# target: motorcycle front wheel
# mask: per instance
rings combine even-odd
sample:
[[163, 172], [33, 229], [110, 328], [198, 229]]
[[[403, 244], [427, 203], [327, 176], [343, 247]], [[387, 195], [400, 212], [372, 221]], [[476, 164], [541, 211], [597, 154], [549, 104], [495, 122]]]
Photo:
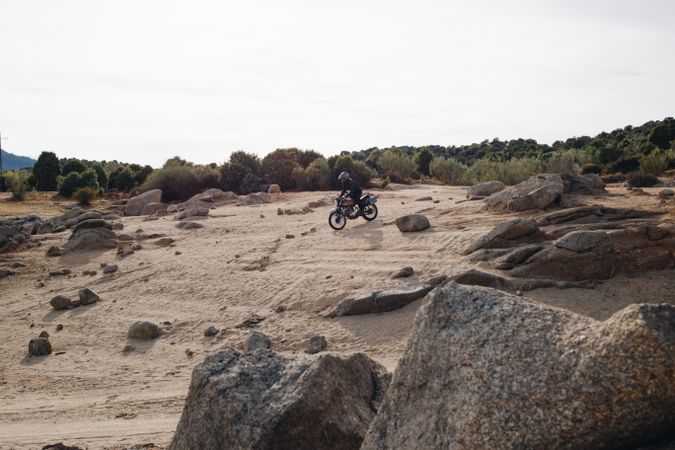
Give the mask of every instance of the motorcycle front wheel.
[[364, 218], [368, 221], [372, 221], [373, 220], [377, 217], [378, 213], [378, 209], [377, 209], [376, 205], [372, 204], [368, 205], [366, 205], [363, 210], [363, 214]]
[[329, 219], [328, 221], [330, 226], [335, 230], [340, 230], [344, 228], [346, 224], [346, 217], [338, 211], [334, 211], [329, 215]]

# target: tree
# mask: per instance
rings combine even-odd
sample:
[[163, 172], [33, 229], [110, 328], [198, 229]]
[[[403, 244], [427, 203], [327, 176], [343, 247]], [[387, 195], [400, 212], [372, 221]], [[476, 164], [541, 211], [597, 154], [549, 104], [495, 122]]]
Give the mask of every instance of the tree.
[[108, 185], [108, 176], [102, 165], [96, 162], [91, 168], [96, 172], [97, 178], [98, 183], [102, 192], [107, 191]]
[[262, 161], [262, 173], [264, 178], [267, 183], [274, 183], [279, 185], [282, 190], [289, 190], [295, 187], [293, 179], [293, 170], [300, 165], [296, 162], [297, 149], [277, 149], [266, 156]]
[[80, 160], [76, 159], [68, 159], [64, 164], [61, 171], [61, 175], [66, 176], [71, 172], [82, 173], [86, 168], [84, 164]]
[[114, 189], [121, 192], [127, 191], [133, 188], [135, 184], [134, 175], [129, 167], [118, 167], [118, 169], [111, 173], [109, 177], [108, 188], [110, 189]]
[[418, 172], [423, 175], [428, 176], [429, 174], [429, 168], [430, 164], [434, 157], [431, 151], [425, 148], [418, 152], [415, 157], [415, 160], [417, 167]]
[[661, 149], [666, 150], [670, 148], [671, 136], [670, 131], [668, 126], [662, 123], [663, 124], [658, 125], [651, 130], [648, 137], [649, 141]]
[[318, 159], [323, 157], [321, 154], [313, 150], [306, 150], [302, 151], [299, 151], [297, 155], [297, 163], [301, 165], [303, 168], [307, 168], [312, 162]]
[[33, 168], [33, 174], [36, 180], [36, 188], [40, 191], [53, 191], [57, 189], [57, 179], [60, 174], [60, 167], [58, 157], [52, 152], [45, 152], [47, 151], [41, 153]]
[[235, 152], [230, 155], [230, 163], [238, 164], [247, 168], [249, 172], [259, 177], [261, 170], [261, 163], [259, 158], [257, 155], [243, 151], [244, 150], [240, 150]]
[[[187, 162], [186, 160], [178, 156], [174, 156], [166, 161], [163, 167], [164, 168], [166, 168], [176, 166], [192, 166], [192, 163]], [[139, 165], [137, 169], [131, 169], [135, 171], [133, 172], [139, 171], [141, 167]]]

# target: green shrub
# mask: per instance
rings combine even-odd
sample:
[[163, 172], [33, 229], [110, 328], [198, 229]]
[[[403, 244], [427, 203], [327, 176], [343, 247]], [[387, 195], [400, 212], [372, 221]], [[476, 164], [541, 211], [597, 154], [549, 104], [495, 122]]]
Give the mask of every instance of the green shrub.
[[162, 197], [165, 202], [174, 201], [183, 201], [209, 188], [218, 188], [220, 185], [219, 180], [218, 171], [206, 166], [197, 166], [193, 165], [172, 163], [161, 169], [152, 172], [140, 188], [142, 192], [154, 189], [161, 189], [163, 193]]
[[469, 179], [475, 183], [487, 181], [498, 180], [510, 185], [514, 185], [526, 180], [531, 176], [541, 172], [541, 167], [538, 160], [531, 158], [520, 158], [502, 162], [497, 162], [486, 160], [477, 160], [469, 169]]
[[97, 177], [97, 181], [102, 192], [106, 192], [108, 188], [108, 180], [109, 182], [108, 176], [102, 165], [97, 163], [92, 166], [92, 168], [95, 172]]
[[313, 190], [326, 190], [330, 189], [331, 183], [331, 170], [329, 167], [325, 158], [321, 157], [312, 161], [304, 171], [306, 189]]
[[389, 177], [393, 181], [403, 183], [409, 182], [412, 178], [416, 171], [417, 167], [412, 158], [402, 153], [391, 150], [387, 150], [383, 152], [378, 161], [378, 166], [382, 174]]
[[108, 189], [112, 189], [116, 190], [120, 192], [125, 192], [131, 190], [136, 184], [133, 171], [128, 167], [119, 167], [110, 174], [108, 182]]
[[602, 169], [599, 165], [593, 164], [587, 164], [582, 167], [581, 173], [584, 174], [600, 174], [602, 173]]
[[464, 185], [469, 184], [468, 176], [468, 168], [464, 165], [451, 158], [445, 159], [446, 158], [436, 157], [431, 163], [429, 167], [429, 172], [432, 177], [448, 185]]
[[640, 171], [644, 173], [659, 175], [663, 174], [668, 168], [668, 157], [666, 153], [659, 149], [653, 151], [648, 155], [641, 158], [639, 162]]
[[239, 188], [239, 193], [243, 194], [247, 194], [261, 191], [260, 190], [260, 186], [262, 182], [261, 178], [250, 172], [245, 175]]
[[83, 187], [79, 188], [74, 192], [72, 197], [81, 205], [85, 206], [90, 205], [93, 200], [97, 198], [97, 191], [90, 187]]
[[624, 173], [624, 174], [637, 171], [640, 167], [640, 160], [634, 156], [629, 158], [625, 158], [616, 162], [610, 166], [608, 171], [612, 173]]
[[4, 176], [4, 181], [8, 190], [13, 193], [11, 199], [17, 201], [22, 201], [25, 199], [25, 195], [28, 189], [27, 179], [29, 175], [23, 171], [7, 171]]
[[5, 176], [4, 175], [0, 175], [0, 192], [5, 192], [7, 189], [5, 178]]
[[389, 177], [385, 177], [382, 182], [380, 187], [382, 188], [380, 189], [386, 189], [389, 185], [391, 182], [391, 181]]
[[550, 155], [543, 165], [544, 171], [547, 173], [554, 173], [564, 175], [572, 175], [577, 173], [578, 169], [575, 159], [575, 154], [571, 151], [567, 151], [563, 152], [557, 152]]
[[76, 190], [83, 186], [80, 174], [77, 172], [71, 172], [65, 176], [60, 176], [58, 179], [58, 190], [59, 194], [67, 198], [70, 198]]

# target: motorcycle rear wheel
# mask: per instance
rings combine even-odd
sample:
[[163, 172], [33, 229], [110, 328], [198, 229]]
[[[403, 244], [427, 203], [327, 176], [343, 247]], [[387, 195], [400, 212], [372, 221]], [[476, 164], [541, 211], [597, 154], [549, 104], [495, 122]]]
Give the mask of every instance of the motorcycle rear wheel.
[[329, 216], [328, 222], [331, 227], [335, 230], [340, 230], [344, 228], [347, 220], [345, 216], [337, 211], [333, 211]]
[[372, 221], [376, 218], [378, 214], [378, 210], [376, 205], [372, 204], [368, 205], [366, 205], [363, 210], [363, 214], [364, 218], [368, 221]]

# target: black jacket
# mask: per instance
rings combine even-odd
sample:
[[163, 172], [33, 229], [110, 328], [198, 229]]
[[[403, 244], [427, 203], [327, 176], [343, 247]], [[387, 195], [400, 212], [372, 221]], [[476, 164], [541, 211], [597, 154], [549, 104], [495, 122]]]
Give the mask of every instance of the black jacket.
[[346, 192], [350, 192], [350, 194], [360, 193], [361, 189], [357, 182], [351, 178], [346, 179], [342, 184], [343, 189], [340, 195], [341, 196], [343, 196]]

